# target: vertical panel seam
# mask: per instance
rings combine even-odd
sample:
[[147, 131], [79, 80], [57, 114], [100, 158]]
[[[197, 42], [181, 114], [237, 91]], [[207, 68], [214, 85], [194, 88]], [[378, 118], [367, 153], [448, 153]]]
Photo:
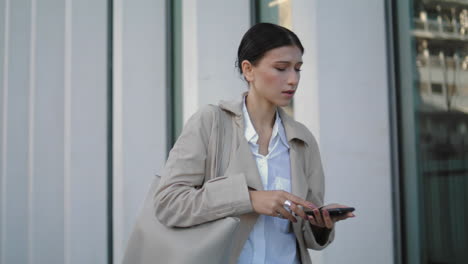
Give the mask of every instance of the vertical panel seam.
[[29, 72], [30, 76], [29, 81], [29, 129], [28, 134], [29, 138], [28, 147], [28, 230], [28, 258], [27, 263], [34, 263], [33, 252], [34, 239], [33, 218], [33, 205], [34, 183], [34, 141], [35, 125], [34, 112], [35, 106], [34, 99], [35, 101], [36, 77], [36, 33], [36, 25], [37, 11], [36, 0], [31, 0], [31, 27], [30, 58]]
[[170, 150], [170, 146], [172, 146], [174, 141], [175, 121], [175, 113], [171, 110], [175, 109], [175, 101], [174, 97], [175, 83], [174, 78], [175, 52], [175, 28], [173, 20], [175, 20], [175, 5], [177, 4], [170, 0], [165, 0], [166, 20], [166, 28], [165, 26], [166, 34], [166, 40], [165, 44], [166, 56], [166, 101], [166, 146], [166, 158]]
[[107, 235], [107, 263], [112, 264], [114, 259], [114, 250], [113, 245], [114, 241], [113, 230], [114, 226], [113, 221], [113, 142], [113, 77], [113, 18], [114, 20], [113, 11], [113, 0], [107, 0], [107, 52], [107, 104], [106, 112], [107, 118], [107, 124], [106, 128], [107, 132], [107, 182], [106, 187], [107, 195], [106, 206], [107, 212], [106, 216], [107, 222], [107, 229], [106, 227]]
[[5, 17], [4, 42], [4, 56], [3, 65], [4, 69], [3, 90], [3, 112], [2, 121], [3, 125], [2, 146], [3, 146], [2, 153], [2, 172], [1, 176], [2, 186], [2, 204], [1, 208], [2, 214], [1, 213], [2, 221], [1, 228], [2, 230], [1, 243], [0, 247], [1, 263], [6, 263], [5, 258], [5, 252], [4, 247], [6, 244], [6, 201], [6, 188], [7, 180], [6, 176], [7, 170], [7, 138], [8, 102], [8, 92], [9, 74], [8, 70], [9, 58], [9, 23], [10, 18], [9, 14], [10, 10], [10, 0], [5, 0]]
[[113, 149], [112, 163], [113, 167], [113, 184], [112, 188], [113, 202], [112, 200], [113, 212], [113, 260], [118, 264], [122, 252], [123, 234], [123, 202], [124, 198], [123, 179], [123, 138], [123, 117], [122, 113], [123, 103], [122, 99], [123, 89], [122, 79], [123, 55], [123, 40], [122, 36], [123, 32], [123, 0], [114, 0], [113, 5], [113, 52], [112, 56], [113, 60], [113, 92], [112, 97], [113, 107], [112, 112], [113, 124], [113, 139], [112, 143]]
[[71, 52], [72, 46], [72, 0], [65, 0], [65, 14], [64, 18], [65, 22], [64, 33], [64, 108], [64, 263], [66, 264], [70, 263], [70, 220], [71, 206], [70, 202], [71, 180], [71, 84], [72, 56]]

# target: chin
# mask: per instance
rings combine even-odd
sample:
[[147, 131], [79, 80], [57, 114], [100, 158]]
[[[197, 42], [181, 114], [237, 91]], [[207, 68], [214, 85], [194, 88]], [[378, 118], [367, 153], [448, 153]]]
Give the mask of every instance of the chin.
[[289, 101], [280, 101], [276, 103], [277, 106], [282, 107], [287, 107], [289, 104], [290, 106], [291, 100], [287, 100]]

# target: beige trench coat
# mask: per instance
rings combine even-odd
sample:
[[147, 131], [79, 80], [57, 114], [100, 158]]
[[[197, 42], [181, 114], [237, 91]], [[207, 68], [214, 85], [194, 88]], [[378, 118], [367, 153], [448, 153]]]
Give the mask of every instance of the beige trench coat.
[[[244, 123], [242, 109], [242, 100], [237, 101], [221, 101], [218, 106], [230, 115], [222, 115], [226, 122], [232, 122], [232, 130], [233, 142], [229, 158], [229, 164], [224, 174], [204, 183], [206, 169], [210, 167], [206, 160], [208, 143], [216, 110], [214, 106], [209, 105], [201, 109], [191, 117], [170, 153], [166, 164], [161, 173], [162, 178], [155, 195], [155, 213], [160, 222], [168, 226], [186, 227], [226, 217], [238, 217], [240, 221], [239, 228], [233, 238], [233, 248], [231, 252], [229, 263], [236, 263], [244, 245], [259, 215], [253, 211], [248, 192], [248, 187], [258, 190], [263, 190], [261, 179], [252, 153], [244, 135]], [[316, 140], [308, 129], [302, 124], [292, 119], [282, 109], [278, 108], [290, 147], [292, 194], [312, 202], [318, 206], [323, 205], [324, 189], [324, 178], [318, 146]], [[292, 229], [296, 236], [301, 262], [305, 264], [311, 263], [307, 248], [318, 250], [325, 248], [334, 238], [334, 229], [327, 237], [324, 244], [319, 244], [314, 236], [309, 222], [298, 217], [298, 223], [291, 223]]]

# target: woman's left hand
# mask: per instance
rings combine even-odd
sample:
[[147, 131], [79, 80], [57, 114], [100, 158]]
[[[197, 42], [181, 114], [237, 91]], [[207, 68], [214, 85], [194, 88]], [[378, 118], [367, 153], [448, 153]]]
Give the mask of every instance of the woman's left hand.
[[343, 215], [337, 216], [330, 216], [327, 210], [327, 209], [336, 208], [344, 208], [348, 207], [348, 206], [337, 204], [331, 204], [321, 207], [321, 210], [317, 208], [317, 209], [312, 210], [313, 214], [314, 215], [308, 215], [309, 221], [312, 225], [322, 228], [326, 228], [331, 229], [333, 228], [335, 223], [339, 221], [344, 220], [348, 218], [355, 217], [354, 213], [349, 212]]

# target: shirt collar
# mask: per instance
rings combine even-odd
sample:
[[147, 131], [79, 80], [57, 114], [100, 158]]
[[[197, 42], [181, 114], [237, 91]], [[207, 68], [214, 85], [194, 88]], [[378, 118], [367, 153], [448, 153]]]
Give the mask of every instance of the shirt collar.
[[[286, 133], [287, 142], [291, 142], [292, 140], [297, 139], [309, 145], [314, 145], [314, 140], [310, 133], [304, 125], [296, 121], [291, 117], [279, 106], [277, 109]], [[242, 121], [243, 112], [242, 110], [243, 104], [243, 100], [235, 100], [229, 101], [221, 100], [218, 105], [221, 109], [234, 115], [237, 121]], [[241, 95], [244, 97], [249, 93], [245, 92]], [[241, 125], [240, 123], [237, 125]]]
[[[257, 143], [258, 139], [258, 135], [251, 121], [246, 105], [245, 101], [247, 96], [243, 96], [243, 101], [242, 110], [244, 118], [245, 139], [249, 142]], [[279, 111], [276, 111], [276, 116], [275, 121], [272, 132], [271, 138], [274, 139], [279, 133], [279, 136], [284, 145], [289, 149], [289, 145], [286, 136], [285, 130], [282, 124], [282, 121], [280, 116]]]
[[256, 143], [258, 140], [258, 135], [252, 123], [248, 112], [246, 106], [245, 100], [245, 96], [244, 95], [242, 110], [244, 118], [244, 131], [245, 137], [248, 142], [251, 142]]

